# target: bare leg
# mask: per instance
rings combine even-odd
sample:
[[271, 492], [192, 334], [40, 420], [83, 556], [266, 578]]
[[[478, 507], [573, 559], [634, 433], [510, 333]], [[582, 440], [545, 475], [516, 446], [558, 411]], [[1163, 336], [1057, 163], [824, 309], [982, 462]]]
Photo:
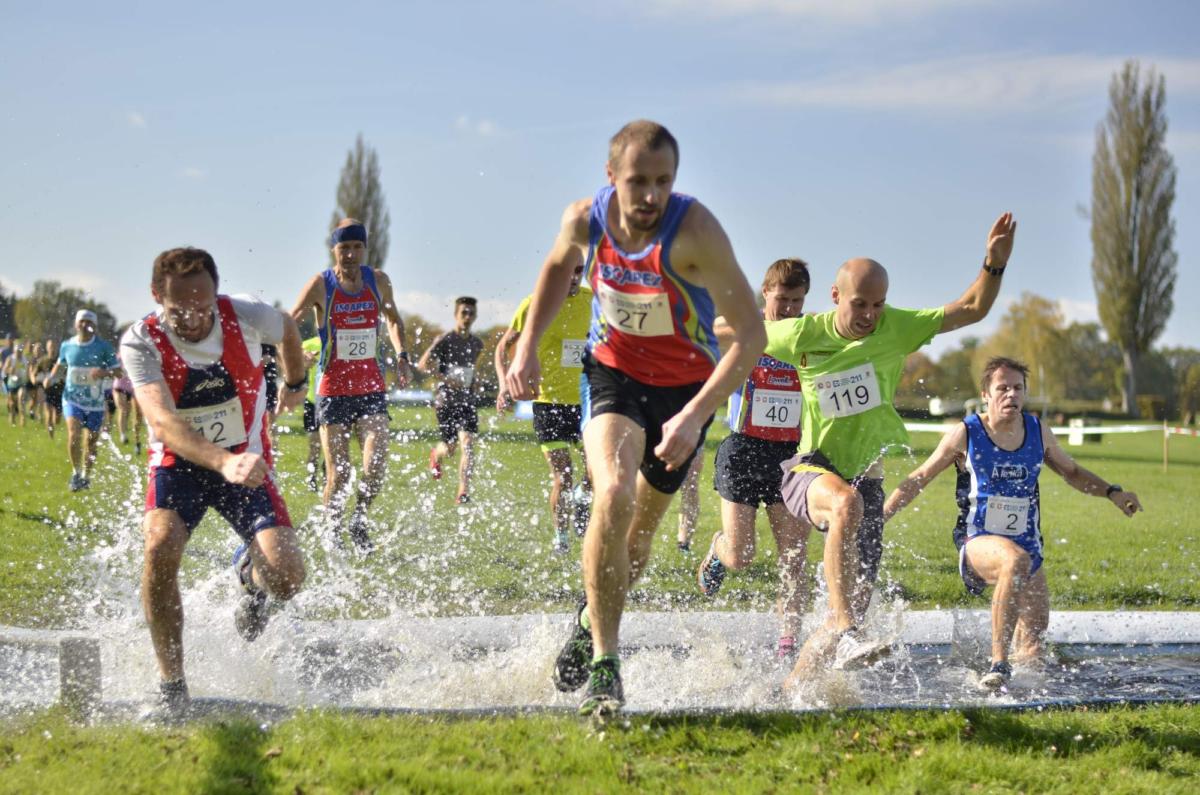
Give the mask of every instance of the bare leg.
[[326, 481], [323, 497], [323, 502], [328, 516], [333, 523], [340, 526], [344, 510], [346, 498], [345, 491], [350, 475], [349, 447], [350, 439], [350, 428], [345, 425], [320, 425], [320, 432], [325, 455]]
[[810, 605], [812, 580], [807, 569], [807, 543], [811, 529], [787, 510], [783, 503], [777, 503], [766, 507], [767, 514], [780, 558], [779, 563], [781, 582], [777, 606], [781, 621], [781, 637], [799, 637], [802, 617]]
[[113, 396], [116, 408], [116, 423], [118, 428], [120, 443], [124, 445], [128, 443], [128, 434], [130, 418], [130, 398], [124, 393], [119, 390], [113, 390]]
[[542, 452], [549, 465], [551, 478], [551, 487], [549, 500], [556, 533], [559, 538], [565, 537], [569, 532], [573, 518], [571, 500], [564, 498], [573, 488], [573, 477], [571, 456], [569, 447], [564, 446]]
[[182, 679], [184, 675], [182, 635], [183, 623], [183, 610], [178, 585], [178, 569], [188, 537], [184, 523], [175, 511], [156, 509], [146, 513], [143, 524], [145, 547], [144, 565], [141, 584], [143, 609], [150, 631], [161, 679], [167, 681]]
[[252, 561], [252, 577], [256, 585], [278, 600], [285, 601], [293, 598], [300, 589], [306, 577], [304, 562], [294, 530], [289, 527], [275, 527], [262, 530], [255, 537], [249, 548]]
[[80, 420], [75, 417], [67, 417], [68, 450], [71, 463], [74, 473], [83, 474], [83, 435], [85, 430]]
[[700, 497], [699, 482], [703, 467], [703, 452], [701, 449], [693, 459], [686, 478], [680, 490], [680, 506], [677, 536], [677, 543], [690, 548], [691, 541], [696, 531], [700, 508]]
[[365, 514], [382, 488], [386, 472], [387, 456], [390, 439], [388, 428], [388, 419], [386, 414], [379, 414], [360, 419], [355, 425], [361, 434], [360, 441], [363, 459], [363, 475], [355, 510], [355, 514]]
[[1030, 556], [1010, 539], [991, 535], [982, 535], [968, 540], [966, 547], [966, 561], [983, 580], [994, 587], [991, 603], [992, 641], [991, 658], [993, 662], [1006, 662], [1019, 615], [1019, 599], [1029, 580]]
[[459, 435], [461, 450], [459, 466], [459, 484], [458, 497], [469, 495], [470, 480], [474, 470], [475, 435], [466, 431], [460, 430]]
[[1019, 617], [1013, 639], [1012, 660], [1022, 662], [1038, 659], [1042, 654], [1044, 637], [1049, 621], [1049, 594], [1043, 565], [1030, 579], [1018, 598]]
[[97, 457], [97, 448], [100, 432], [94, 432], [86, 429], [84, 429], [86, 441], [86, 454], [83, 464], [83, 478], [90, 479]]

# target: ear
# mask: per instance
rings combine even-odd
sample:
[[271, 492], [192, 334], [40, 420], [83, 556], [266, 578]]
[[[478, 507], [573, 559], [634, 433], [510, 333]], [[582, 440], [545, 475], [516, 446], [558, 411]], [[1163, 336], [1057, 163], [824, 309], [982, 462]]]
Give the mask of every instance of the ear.
[[154, 300], [157, 304], [162, 304], [162, 298], [157, 289], [151, 284], [151, 293]]
[[839, 305], [839, 291], [836, 284], [831, 287], [831, 297], [832, 301], [835, 305]]

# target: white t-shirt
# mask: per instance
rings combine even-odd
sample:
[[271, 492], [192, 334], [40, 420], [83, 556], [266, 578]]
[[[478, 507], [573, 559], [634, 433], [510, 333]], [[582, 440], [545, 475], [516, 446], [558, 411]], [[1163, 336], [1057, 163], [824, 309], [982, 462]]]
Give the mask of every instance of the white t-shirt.
[[[265, 302], [250, 296], [230, 296], [252, 363], [258, 366], [262, 357], [261, 348], [263, 344], [278, 345], [283, 339], [284, 321], [281, 312]], [[142, 319], [132, 325], [122, 338], [120, 344], [120, 355], [123, 366], [135, 388], [142, 385], [164, 380], [161, 355], [146, 327], [146, 321]], [[208, 336], [197, 342], [183, 341], [171, 330], [161, 310], [157, 314], [160, 329], [164, 331], [172, 345], [189, 366], [199, 368], [210, 366], [221, 359], [223, 350], [223, 333], [217, 309], [214, 304], [214, 323]]]

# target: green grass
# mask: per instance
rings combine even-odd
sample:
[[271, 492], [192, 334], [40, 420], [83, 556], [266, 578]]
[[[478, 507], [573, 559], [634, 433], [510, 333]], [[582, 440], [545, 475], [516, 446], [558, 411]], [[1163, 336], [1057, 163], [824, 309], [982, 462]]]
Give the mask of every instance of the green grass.
[[634, 717], [599, 734], [575, 719], [547, 715], [474, 719], [351, 716], [311, 711], [270, 726], [241, 719], [203, 723], [175, 729], [155, 729], [133, 726], [78, 727], [50, 712], [11, 723], [0, 735], [0, 792], [488, 792], [746, 792], [847, 791], [913, 793], [960, 792], [1194, 792], [1200, 769], [1200, 710], [1185, 706], [1035, 713], [977, 710], [700, 717]]

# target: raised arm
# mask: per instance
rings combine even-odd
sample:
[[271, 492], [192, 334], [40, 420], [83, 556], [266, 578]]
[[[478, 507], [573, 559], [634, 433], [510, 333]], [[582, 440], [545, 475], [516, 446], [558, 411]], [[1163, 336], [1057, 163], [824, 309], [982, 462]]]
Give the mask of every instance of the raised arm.
[[976, 323], [988, 314], [1000, 290], [1002, 273], [1007, 264], [1012, 251], [1017, 223], [1011, 213], [1004, 213], [996, 221], [989, 232], [984, 267], [962, 297], [944, 306], [944, 317], [940, 333], [948, 332]]
[[905, 478], [889, 496], [884, 505], [884, 521], [888, 520], [914, 500], [927, 484], [965, 453], [967, 440], [965, 424], [959, 423], [942, 437], [937, 447], [927, 460]]
[[1105, 497], [1128, 517], [1143, 509], [1137, 496], [1134, 492], [1118, 489], [1109, 493], [1110, 483], [1096, 474], [1081, 466], [1061, 448], [1050, 429], [1043, 424], [1042, 431], [1045, 463], [1050, 469], [1058, 474], [1070, 485], [1077, 490], [1089, 495]]
[[397, 356], [397, 383], [402, 389], [410, 383], [412, 373], [405, 339], [405, 328], [394, 299], [393, 289], [389, 277], [383, 271], [376, 271], [376, 282], [382, 301], [382, 310], [388, 330], [389, 338]]

